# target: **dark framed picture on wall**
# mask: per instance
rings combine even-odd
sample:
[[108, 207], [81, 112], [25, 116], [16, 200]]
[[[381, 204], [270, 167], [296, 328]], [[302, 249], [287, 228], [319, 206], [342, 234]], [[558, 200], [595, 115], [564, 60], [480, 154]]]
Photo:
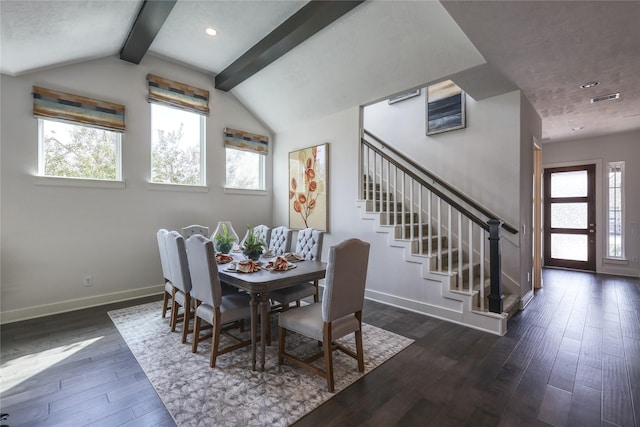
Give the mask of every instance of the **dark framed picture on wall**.
[[327, 143], [295, 151], [289, 153], [289, 229], [295, 229], [314, 228], [321, 231], [328, 231], [328, 143]]
[[451, 80], [446, 80], [427, 87], [426, 102], [426, 134], [431, 135], [463, 128], [466, 126], [465, 97], [465, 92]]

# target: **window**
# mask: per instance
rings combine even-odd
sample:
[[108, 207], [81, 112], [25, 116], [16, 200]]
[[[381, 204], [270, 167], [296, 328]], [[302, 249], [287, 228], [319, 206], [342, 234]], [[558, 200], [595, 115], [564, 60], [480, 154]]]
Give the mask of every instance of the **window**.
[[228, 188], [254, 190], [265, 190], [265, 155], [257, 153], [235, 149], [230, 147], [226, 147], [226, 182], [225, 186]]
[[612, 162], [608, 164], [608, 203], [607, 246], [607, 257], [612, 258], [624, 258], [624, 237], [623, 233], [624, 215], [623, 185], [624, 181], [624, 162]]
[[151, 182], [156, 183], [191, 185], [205, 185], [206, 181], [205, 172], [205, 119], [203, 115], [154, 103], [151, 103], [152, 148], [151, 175]]
[[229, 189], [252, 190], [265, 190], [265, 169], [266, 159], [269, 149], [269, 137], [230, 128], [224, 128], [224, 141], [226, 156], [226, 178], [225, 187]]
[[55, 121], [39, 118], [38, 122], [39, 130], [39, 152], [38, 173], [42, 176], [77, 178], [104, 180], [121, 180], [121, 133], [101, 129], [93, 127]]

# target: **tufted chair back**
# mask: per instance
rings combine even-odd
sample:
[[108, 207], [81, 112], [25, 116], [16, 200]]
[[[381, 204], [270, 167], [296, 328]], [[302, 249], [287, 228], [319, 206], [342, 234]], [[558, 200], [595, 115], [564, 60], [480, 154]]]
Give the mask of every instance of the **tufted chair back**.
[[295, 252], [307, 260], [314, 260], [321, 261], [322, 248], [324, 232], [316, 230], [312, 228], [308, 228], [299, 231], [298, 234], [296, 248]]
[[286, 253], [291, 251], [292, 230], [291, 230], [284, 226], [280, 226], [272, 229], [270, 242], [268, 247], [274, 255], [282, 255]]
[[267, 246], [266, 245], [267, 248], [269, 244], [272, 231], [270, 228], [265, 225], [259, 225], [254, 227], [254, 234], [258, 236]]
[[209, 236], [209, 228], [205, 226], [197, 225], [192, 225], [182, 228], [182, 234], [185, 239], [187, 239], [193, 235], [197, 234], [205, 236]]

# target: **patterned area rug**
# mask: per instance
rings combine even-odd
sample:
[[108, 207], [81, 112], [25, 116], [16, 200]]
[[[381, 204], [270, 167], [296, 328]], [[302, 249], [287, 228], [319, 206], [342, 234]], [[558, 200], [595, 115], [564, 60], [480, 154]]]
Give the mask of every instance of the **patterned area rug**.
[[[200, 342], [197, 353], [191, 353], [191, 344], [180, 344], [179, 326], [174, 333], [170, 332], [169, 318], [161, 318], [161, 301], [146, 304], [108, 312], [111, 318], [143, 369], [178, 426], [283, 426], [291, 424], [335, 395], [326, 391], [326, 380], [303, 369], [285, 362], [282, 366], [277, 366], [277, 334], [273, 333], [274, 343], [267, 348], [265, 372], [251, 371], [251, 346], [218, 356], [215, 369], [209, 368], [211, 339]], [[358, 373], [356, 360], [339, 351], [334, 352], [334, 372], [336, 393], [368, 373], [413, 342], [409, 339], [367, 324], [363, 324], [363, 336], [365, 373]], [[290, 332], [287, 336], [287, 351], [297, 355], [313, 354], [319, 350], [317, 342]], [[355, 350], [354, 338], [352, 334], [338, 342]], [[221, 348], [229, 343], [221, 337]], [[273, 318], [271, 324], [277, 324], [277, 319]], [[322, 357], [317, 363], [322, 367]]]

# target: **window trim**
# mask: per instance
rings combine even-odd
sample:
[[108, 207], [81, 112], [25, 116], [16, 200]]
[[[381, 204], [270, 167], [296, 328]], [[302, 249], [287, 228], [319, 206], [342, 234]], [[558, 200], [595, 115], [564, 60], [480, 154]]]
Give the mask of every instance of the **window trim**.
[[[611, 260], [626, 261], [624, 224], [625, 220], [625, 165], [625, 161], [615, 161], [613, 162], [607, 162], [607, 167], [605, 176], [606, 186], [607, 202], [605, 210], [605, 220], [606, 224], [605, 239], [605, 260]], [[619, 167], [620, 169], [620, 224], [620, 239], [621, 253], [619, 256], [613, 255], [609, 253], [610, 246], [609, 242], [611, 237], [610, 230], [610, 214], [612, 210], [610, 195], [612, 187], [611, 186], [609, 176], [612, 169]]]
[[115, 179], [101, 179], [82, 177], [68, 177], [44, 174], [45, 167], [44, 148], [44, 121], [59, 122], [74, 126], [92, 128], [92, 126], [80, 123], [76, 123], [37, 117], [38, 131], [38, 167], [37, 172], [34, 176], [34, 183], [41, 185], [61, 185], [81, 187], [125, 188], [125, 182], [122, 177], [122, 133], [106, 129], [96, 128], [116, 135], [116, 147], [115, 151], [116, 159], [116, 174]]
[[[149, 101], [150, 125], [149, 144], [150, 142], [149, 158], [150, 172], [148, 184], [150, 185], [150, 188], [156, 190], [183, 191], [190, 187], [198, 188], [196, 191], [202, 191], [202, 188], [207, 188], [206, 163], [206, 116], [197, 112], [180, 108], [164, 103]], [[158, 182], [153, 181], [153, 136], [154, 132], [153, 111], [154, 106], [158, 106], [163, 108], [167, 108], [199, 116], [200, 152], [199, 183], [195, 184], [186, 184]]]

